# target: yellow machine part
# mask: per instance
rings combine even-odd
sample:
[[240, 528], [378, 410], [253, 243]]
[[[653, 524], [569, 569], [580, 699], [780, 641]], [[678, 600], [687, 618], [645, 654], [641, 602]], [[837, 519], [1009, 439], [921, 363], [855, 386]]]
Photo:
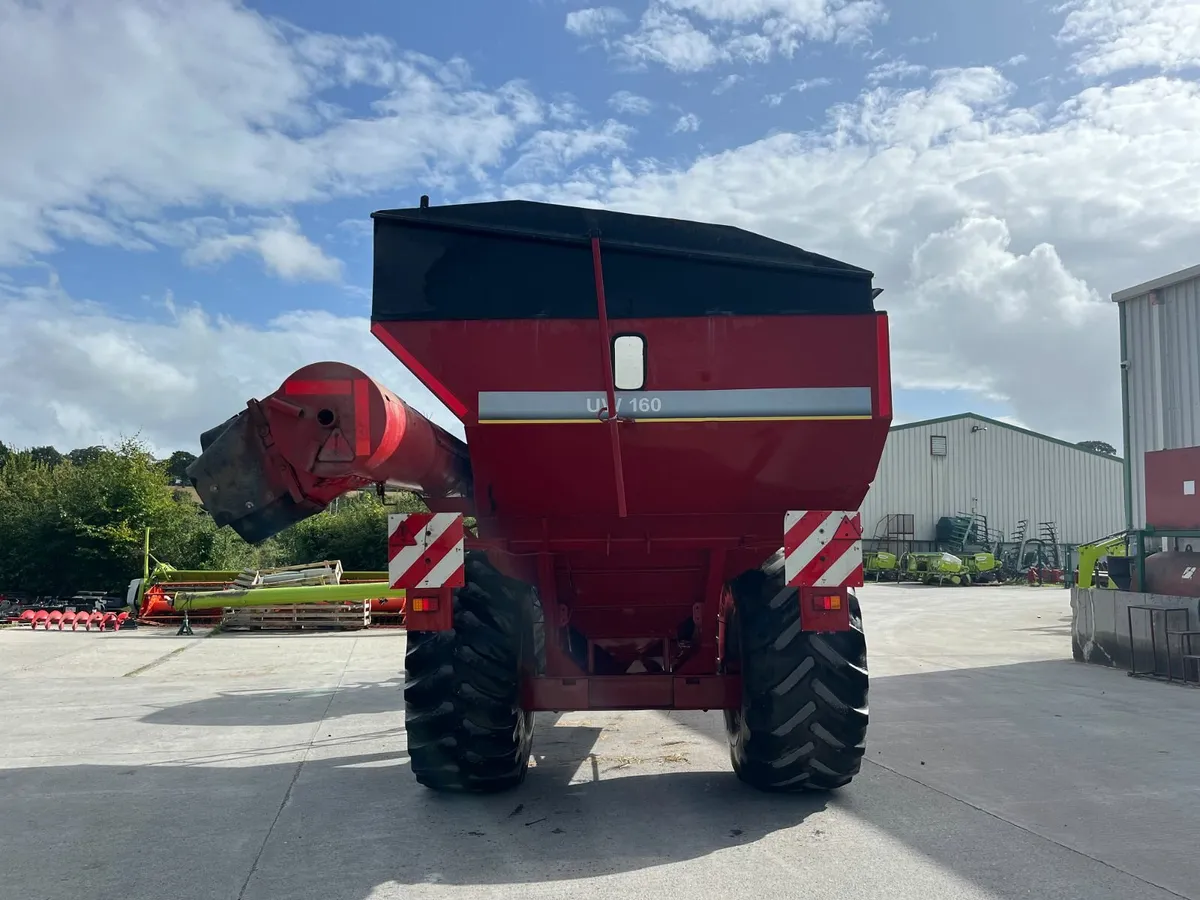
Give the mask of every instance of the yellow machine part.
[[[1094, 575], [1096, 566], [1100, 559], [1107, 556], [1118, 556], [1123, 557], [1127, 555], [1127, 545], [1126, 534], [1123, 532], [1089, 544], [1081, 545], [1078, 551], [1078, 573], [1077, 586], [1083, 588], [1089, 588], [1093, 586]], [[1109, 586], [1114, 587], [1110, 579]]]

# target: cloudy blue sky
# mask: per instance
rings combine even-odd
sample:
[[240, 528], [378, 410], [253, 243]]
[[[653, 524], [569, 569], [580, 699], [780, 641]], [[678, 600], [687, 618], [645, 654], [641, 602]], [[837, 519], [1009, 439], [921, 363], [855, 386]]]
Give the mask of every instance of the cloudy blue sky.
[[369, 334], [370, 212], [431, 195], [435, 203], [503, 197], [549, 200], [732, 223], [873, 269], [892, 317], [897, 416], [910, 420], [971, 409], [1073, 439], [1120, 440], [1115, 290], [1200, 261], [1200, 4], [1184, 0], [625, 0], [598, 7], [573, 0], [299, 0], [237, 3], [232, 0], [0, 0], [0, 439], [11, 445], [55, 444], [63, 450], [137, 433], [160, 449], [195, 448], [197, 435], [310, 360], [339, 359], [358, 364], [445, 423], [449, 416]]

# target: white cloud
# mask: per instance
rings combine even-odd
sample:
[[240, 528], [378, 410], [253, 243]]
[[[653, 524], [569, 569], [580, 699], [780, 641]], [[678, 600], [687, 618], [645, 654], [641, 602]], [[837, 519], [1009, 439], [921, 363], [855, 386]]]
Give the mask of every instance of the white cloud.
[[883, 4], [877, 0], [660, 0], [664, 5], [674, 9], [693, 13], [707, 21], [742, 25], [762, 23], [764, 32], [781, 40], [848, 40], [865, 35], [871, 25], [883, 20], [886, 14]]
[[833, 80], [825, 76], [816, 78], [798, 81], [792, 86], [791, 90], [802, 93], [809, 90], [833, 84]]
[[[1014, 252], [1009, 227], [998, 218], [969, 216], [921, 241], [912, 255], [904, 300], [912, 309], [894, 325], [899, 344], [895, 362], [903, 387], [959, 390], [966, 387], [992, 399], [1035, 398], [1047, 389], [1047, 379], [1066, 374], [1054, 358], [1062, 356], [1064, 346], [1088, 347], [1095, 355], [1089, 359], [1075, 359], [1075, 377], [1096, 378], [1095, 384], [1112, 389], [1110, 373], [1117, 358], [1113, 310], [1094, 288], [1066, 268], [1054, 247], [1042, 242], [1025, 253]], [[1074, 431], [1103, 426], [1080, 415], [1065, 426]], [[1045, 409], [1033, 413], [1045, 421]]]
[[[144, 249], [165, 211], [231, 208], [274, 214], [300, 203], [387, 189], [414, 181], [445, 190], [484, 183], [495, 169], [512, 163], [509, 153], [562, 114], [561, 104], [545, 104], [517, 80], [491, 89], [476, 84], [462, 60], [441, 61], [399, 50], [380, 36], [349, 38], [308, 32], [265, 18], [232, 0], [180, 4], [156, 0], [30, 3], [0, 0], [0, 160], [0, 265], [22, 262], [72, 240]], [[352, 115], [327, 99], [327, 88], [365, 85], [376, 97], [367, 115]]]
[[184, 261], [190, 265], [209, 265], [223, 262], [241, 253], [253, 253], [260, 256], [268, 271], [287, 281], [339, 281], [342, 273], [342, 262], [326, 255], [320, 248], [301, 233], [295, 219], [285, 218], [268, 222], [250, 233], [214, 235], [202, 238], [184, 253]]
[[714, 88], [712, 92], [715, 95], [720, 95], [728, 91], [740, 81], [743, 80], [743, 76], [737, 73], [732, 73], [722, 78]]
[[518, 178], [550, 178], [588, 156], [597, 153], [608, 155], [627, 149], [627, 140], [632, 133], [632, 129], [614, 120], [607, 120], [598, 127], [569, 130], [542, 130], [531, 136], [518, 150], [518, 160], [506, 171], [508, 176]]
[[298, 311], [280, 315], [260, 328], [226, 318], [216, 318], [167, 298], [150, 321], [135, 321], [113, 315], [97, 305], [72, 299], [53, 280], [48, 286], [17, 291], [0, 288], [0, 333], [23, 336], [0, 347], [0, 439], [11, 446], [55, 445], [62, 450], [114, 441], [138, 433], [162, 455], [179, 448], [198, 452], [198, 435], [241, 409], [248, 398], [268, 395], [296, 368], [321, 359], [343, 360], [360, 367], [398, 393], [407, 403], [462, 436], [457, 421], [370, 333], [366, 318], [341, 317], [322, 311]]
[[615, 112], [636, 115], [647, 115], [653, 110], [653, 103], [647, 98], [626, 90], [621, 90], [613, 94], [608, 100], [608, 104]]
[[672, 133], [685, 133], [698, 131], [700, 126], [700, 119], [695, 113], [686, 113], [679, 117], [672, 128]]
[[153, 250], [153, 245], [143, 239], [129, 233], [103, 217], [81, 209], [68, 207], [44, 210], [44, 219], [49, 230], [64, 240], [77, 240], [99, 246], [111, 246], [131, 250]]
[[657, 63], [675, 71], [690, 72], [702, 70], [729, 56], [707, 33], [696, 28], [688, 18], [672, 11], [657, 3], [653, 3], [642, 18], [638, 29], [622, 37], [616, 45], [621, 56], [632, 61]]
[[571, 95], [563, 95], [546, 104], [546, 118], [551, 122], [561, 125], [578, 125], [586, 119], [585, 112], [578, 102]]
[[803, 93], [818, 88], [831, 85], [835, 82], [826, 76], [798, 81], [784, 92], [769, 94], [764, 97], [764, 102], [771, 106], [779, 106], [783, 101], [788, 93]]
[[853, 42], [868, 36], [871, 26], [886, 19], [886, 12], [880, 0], [650, 0], [635, 29], [604, 43], [618, 58], [638, 64], [655, 63], [677, 72], [696, 72], [722, 62], [762, 63], [777, 55], [791, 59], [802, 44], [809, 42]]
[[578, 36], [585, 37], [592, 37], [602, 35], [607, 33], [617, 26], [627, 21], [627, 17], [620, 9], [613, 7], [596, 7], [572, 11], [567, 14], [565, 22], [566, 30]]
[[1101, 76], [1138, 67], [1153, 67], [1167, 72], [1200, 66], [1200, 5], [1194, 0], [1069, 0], [1063, 7], [1068, 13], [1058, 37], [1062, 42], [1081, 46], [1075, 57], [1076, 68], [1083, 74]]
[[917, 77], [929, 71], [925, 66], [910, 63], [904, 59], [900, 58], [876, 66], [867, 74], [867, 81], [873, 84], [879, 84], [885, 81]]

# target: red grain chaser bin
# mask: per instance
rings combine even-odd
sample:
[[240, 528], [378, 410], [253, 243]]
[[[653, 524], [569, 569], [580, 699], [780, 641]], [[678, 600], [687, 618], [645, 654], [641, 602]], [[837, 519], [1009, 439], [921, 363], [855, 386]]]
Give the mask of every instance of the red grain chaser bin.
[[891, 420], [888, 330], [869, 271], [729, 226], [518, 201], [428, 207], [376, 212], [372, 331], [464, 424], [465, 443], [432, 423], [363, 372], [342, 363], [314, 363], [203, 438], [204, 452], [189, 473], [214, 519], [257, 541], [323, 509], [337, 494], [374, 484], [400, 485], [422, 496], [430, 512], [390, 517], [391, 584], [409, 589], [405, 700], [409, 756], [418, 781], [437, 789], [491, 791], [519, 784], [528, 764], [535, 712], [595, 709], [723, 709], [734, 769], [744, 781], [769, 791], [842, 787], [859, 771], [867, 723], [866, 647], [854, 587], [862, 583], [860, 505], [876, 472]]

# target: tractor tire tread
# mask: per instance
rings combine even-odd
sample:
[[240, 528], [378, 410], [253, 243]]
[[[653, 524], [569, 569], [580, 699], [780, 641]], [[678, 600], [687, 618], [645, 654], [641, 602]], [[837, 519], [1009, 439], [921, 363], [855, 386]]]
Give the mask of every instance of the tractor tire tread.
[[536, 592], [528, 585], [499, 573], [480, 552], [469, 552], [465, 561], [466, 586], [454, 592], [453, 630], [445, 632], [409, 632], [406, 654], [405, 717], [410, 765], [417, 782], [436, 791], [489, 793], [510, 789], [524, 781], [531, 750], [534, 715], [520, 709], [520, 681], [528, 656], [538, 644], [535, 624]]
[[843, 632], [813, 633], [800, 631], [800, 605], [796, 590], [784, 586], [780, 565], [747, 572], [730, 582], [735, 608], [730, 638], [738, 644], [732, 651], [739, 660], [743, 682], [743, 708], [725, 712], [732, 764], [740, 780], [765, 791], [832, 790], [846, 785], [860, 772], [869, 717], [868, 697], [869, 679], [860, 604], [855, 596], [850, 597], [851, 629]]

